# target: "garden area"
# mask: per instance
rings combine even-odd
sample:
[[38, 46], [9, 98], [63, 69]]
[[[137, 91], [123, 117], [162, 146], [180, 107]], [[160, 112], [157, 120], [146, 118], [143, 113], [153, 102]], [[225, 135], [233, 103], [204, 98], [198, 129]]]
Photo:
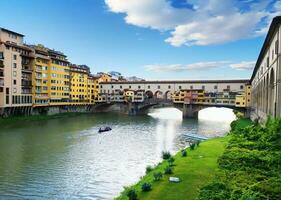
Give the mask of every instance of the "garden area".
[[229, 135], [230, 139], [224, 153], [219, 157], [218, 162], [219, 171], [213, 179], [213, 181], [201, 189], [199, 194], [198, 199], [203, 200], [223, 200], [227, 199], [236, 200], [264, 200], [281, 200], [281, 119], [273, 120], [269, 119], [264, 125], [257, 124], [245, 127], [241, 127], [241, 123], [233, 122], [232, 125], [232, 130]]

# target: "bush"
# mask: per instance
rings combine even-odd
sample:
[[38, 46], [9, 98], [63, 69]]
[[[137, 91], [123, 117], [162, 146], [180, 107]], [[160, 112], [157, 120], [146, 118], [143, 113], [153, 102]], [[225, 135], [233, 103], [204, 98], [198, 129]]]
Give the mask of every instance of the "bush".
[[190, 149], [193, 150], [195, 149], [195, 145], [197, 145], [195, 143], [191, 143], [190, 145]]
[[201, 142], [199, 139], [196, 143], [196, 144], [198, 148]]
[[168, 166], [164, 169], [164, 173], [167, 174], [172, 174], [173, 172], [171, 167], [169, 166]]
[[141, 187], [143, 192], [147, 192], [151, 190], [152, 188], [151, 184], [149, 183], [143, 183]]
[[153, 170], [153, 167], [149, 165], [149, 166], [146, 167], [146, 174], [147, 174]]
[[166, 151], [167, 152], [163, 151], [162, 153], [162, 157], [164, 160], [168, 160], [171, 156], [170, 152]]
[[273, 120], [269, 118], [265, 125], [253, 124], [247, 119], [243, 118], [233, 122], [231, 127], [232, 129], [229, 134], [231, 139], [229, 141], [224, 153], [218, 158], [219, 172], [213, 182], [200, 190], [199, 199], [203, 200], [212, 199], [252, 200], [269, 199], [280, 199], [281, 193], [281, 172], [280, 168], [281, 158], [281, 118], [279, 119]]
[[160, 172], [156, 172], [152, 175], [154, 176], [154, 180], [157, 181], [158, 181], [162, 178], [163, 174]]
[[168, 160], [169, 165], [172, 166], [175, 160], [173, 157], [170, 157]]
[[182, 157], [186, 157], [187, 155], [187, 153], [185, 149], [181, 151], [181, 153]]
[[200, 190], [199, 197], [198, 199], [203, 200], [225, 200], [230, 199], [230, 191], [226, 186], [224, 183], [215, 183], [217, 182], [210, 184], [204, 187]]
[[130, 200], [137, 200], [137, 195], [135, 191], [135, 190], [132, 189], [127, 192], [127, 196], [129, 199]]

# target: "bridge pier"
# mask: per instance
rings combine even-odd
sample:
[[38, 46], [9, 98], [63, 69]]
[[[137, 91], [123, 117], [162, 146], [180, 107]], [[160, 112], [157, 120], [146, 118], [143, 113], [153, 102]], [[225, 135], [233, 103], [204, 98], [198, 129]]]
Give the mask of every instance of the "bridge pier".
[[195, 106], [191, 104], [183, 104], [183, 110], [182, 108], [183, 117], [184, 119], [191, 118], [198, 118], [198, 109], [193, 108], [195, 107]]

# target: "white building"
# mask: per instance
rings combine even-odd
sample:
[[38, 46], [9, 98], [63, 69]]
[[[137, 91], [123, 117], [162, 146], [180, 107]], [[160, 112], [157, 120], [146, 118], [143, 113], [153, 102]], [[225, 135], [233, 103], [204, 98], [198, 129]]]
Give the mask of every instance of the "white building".
[[251, 78], [252, 90], [252, 114], [251, 116], [253, 120], [259, 118], [264, 120], [268, 116], [277, 117], [281, 117], [281, 93], [280, 80], [281, 76], [280, 63], [280, 45], [281, 27], [280, 29], [281, 21], [281, 16], [279, 16], [274, 18], [272, 22], [269, 30], [263, 45], [257, 61]]

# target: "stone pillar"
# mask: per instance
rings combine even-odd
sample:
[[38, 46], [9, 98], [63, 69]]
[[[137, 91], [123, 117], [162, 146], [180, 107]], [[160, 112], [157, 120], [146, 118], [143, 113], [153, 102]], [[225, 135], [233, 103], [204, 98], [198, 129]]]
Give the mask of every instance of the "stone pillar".
[[277, 72], [277, 86], [276, 84], [277, 88], [277, 117], [281, 117], [281, 66], [280, 68], [281, 64], [281, 60], [279, 55], [278, 59]]
[[183, 104], [183, 112], [182, 110], [183, 114], [183, 117], [184, 119], [189, 118], [198, 118], [198, 111], [194, 109], [195, 106], [191, 104]]
[[131, 115], [136, 115], [140, 112], [139, 111], [137, 103], [135, 103], [129, 102], [128, 105], [128, 114]]

